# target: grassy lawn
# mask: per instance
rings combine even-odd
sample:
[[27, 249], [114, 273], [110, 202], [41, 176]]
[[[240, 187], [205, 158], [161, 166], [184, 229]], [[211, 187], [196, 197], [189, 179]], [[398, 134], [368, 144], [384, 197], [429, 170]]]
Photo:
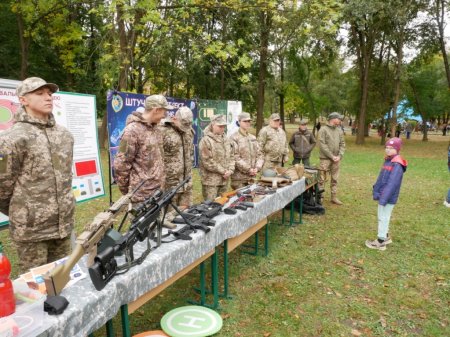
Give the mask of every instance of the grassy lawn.
[[[268, 257], [246, 255], [237, 250], [230, 254], [230, 288], [233, 298], [220, 300], [220, 313], [224, 319], [223, 329], [215, 336], [419, 336], [450, 336], [450, 209], [446, 209], [442, 204], [450, 184], [447, 161], [448, 136], [430, 135], [430, 142], [421, 142], [419, 136], [404, 142], [402, 154], [409, 162], [398, 203], [394, 209], [390, 230], [394, 243], [384, 252], [369, 250], [364, 245], [364, 240], [376, 238], [376, 202], [372, 201], [371, 190], [383, 160], [383, 148], [375, 135], [367, 138], [365, 146], [355, 146], [354, 137], [347, 135], [347, 153], [342, 163], [338, 197], [344, 202], [344, 206], [330, 205], [328, 190], [325, 199], [326, 214], [322, 216], [304, 216], [304, 224], [293, 228], [270, 224], [270, 252]], [[133, 334], [159, 328], [160, 319], [167, 311], [186, 304], [186, 299], [196, 298], [192, 287], [199, 285], [197, 269], [177, 282], [130, 317]], [[76, 214], [77, 232], [98, 212], [106, 208], [109, 197], [78, 204]], [[15, 255], [7, 241], [7, 231], [0, 232], [0, 240], [6, 243], [7, 252], [14, 262]], [[195, 200], [200, 201], [200, 187], [196, 176]], [[312, 162], [318, 164], [318, 151], [314, 150]], [[120, 321], [115, 319], [116, 333], [120, 335]], [[96, 336], [105, 336], [105, 331], [97, 331]], [[292, 133], [295, 128], [290, 126], [287, 133]], [[114, 200], [119, 196], [115, 189]]]

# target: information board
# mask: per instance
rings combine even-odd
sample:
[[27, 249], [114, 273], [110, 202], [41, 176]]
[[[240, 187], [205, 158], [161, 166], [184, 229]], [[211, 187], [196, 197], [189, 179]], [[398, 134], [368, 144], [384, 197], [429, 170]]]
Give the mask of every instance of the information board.
[[[95, 96], [75, 93], [63, 92], [58, 92], [53, 95], [53, 113], [57, 123], [66, 127], [72, 134], [75, 139], [72, 171], [73, 173], [72, 188], [77, 202], [84, 201], [105, 195], [103, 181], [101, 173], [101, 164], [98, 143], [96, 116], [96, 101]], [[13, 118], [20, 105], [14, 89], [0, 87], [0, 134], [11, 127], [13, 123]], [[0, 213], [0, 225], [7, 222], [7, 217]]]

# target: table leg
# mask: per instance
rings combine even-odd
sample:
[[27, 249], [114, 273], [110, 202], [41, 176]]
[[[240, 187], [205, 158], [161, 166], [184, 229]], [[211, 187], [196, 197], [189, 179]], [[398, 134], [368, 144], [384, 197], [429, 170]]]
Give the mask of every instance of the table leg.
[[120, 309], [121, 313], [122, 325], [122, 333], [123, 337], [131, 337], [131, 333], [130, 326], [128, 311], [128, 306], [127, 304], [123, 304]]

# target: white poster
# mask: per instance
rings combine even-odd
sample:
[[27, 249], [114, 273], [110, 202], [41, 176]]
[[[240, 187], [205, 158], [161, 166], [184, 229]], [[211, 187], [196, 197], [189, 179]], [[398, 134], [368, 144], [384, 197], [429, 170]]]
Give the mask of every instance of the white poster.
[[[96, 117], [96, 103], [95, 96], [64, 92], [58, 92], [53, 95], [54, 108], [53, 106], [53, 113], [57, 123], [68, 128], [74, 137], [75, 141], [72, 171], [73, 175], [72, 188], [77, 202], [83, 201], [104, 195], [104, 187], [101, 172], [101, 165], [98, 144]], [[12, 126], [14, 113], [18, 110], [19, 106], [18, 99], [14, 89], [0, 88], [0, 133]], [[0, 224], [7, 222], [7, 217], [0, 213]]]
[[239, 128], [237, 116], [242, 112], [242, 102], [240, 101], [227, 101], [227, 114], [228, 112], [227, 121], [228, 122], [227, 129], [227, 136], [229, 136], [236, 132]]

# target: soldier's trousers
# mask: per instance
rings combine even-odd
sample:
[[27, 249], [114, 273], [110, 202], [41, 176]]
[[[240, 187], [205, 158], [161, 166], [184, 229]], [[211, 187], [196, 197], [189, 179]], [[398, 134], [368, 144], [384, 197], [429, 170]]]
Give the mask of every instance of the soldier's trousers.
[[202, 185], [202, 194], [205, 201], [207, 200], [212, 201], [217, 197], [226, 192], [227, 190], [227, 185], [212, 186], [208, 185]]
[[254, 183], [254, 179], [251, 179], [247, 180], [232, 180], [231, 182], [231, 186], [232, 190], [236, 190], [245, 186], [250, 185]]
[[14, 244], [17, 250], [18, 256], [19, 269], [21, 274], [28, 272], [30, 268], [37, 267], [57, 260], [69, 255], [71, 252], [71, 235], [62, 239], [56, 239], [34, 242], [20, 242], [14, 241]]
[[310, 158], [308, 157], [306, 158], [294, 158], [293, 163], [292, 161], [292, 165], [299, 164], [303, 162], [303, 165], [306, 167], [310, 167]]
[[337, 188], [340, 169], [340, 160], [339, 162], [335, 162], [331, 160], [325, 159], [320, 159], [320, 164], [319, 189], [324, 189], [325, 187], [324, 185], [328, 175], [331, 177], [330, 188], [331, 186], [331, 194], [336, 194], [337, 192]]
[[262, 170], [269, 168], [270, 169], [275, 169], [277, 167], [281, 167], [282, 165], [281, 161], [279, 162], [275, 161], [265, 160], [264, 164], [262, 168]]

